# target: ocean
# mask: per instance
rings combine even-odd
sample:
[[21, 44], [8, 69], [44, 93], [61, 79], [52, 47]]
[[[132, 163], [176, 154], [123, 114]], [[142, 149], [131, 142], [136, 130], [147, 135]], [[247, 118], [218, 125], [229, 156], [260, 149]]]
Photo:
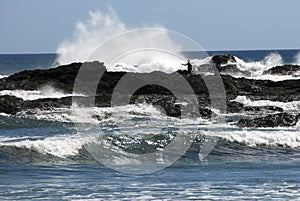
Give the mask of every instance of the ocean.
[[[237, 113], [226, 114], [226, 122], [212, 123], [204, 119], [200, 119], [196, 123], [188, 119], [182, 120], [167, 117], [154, 107], [146, 104], [124, 106], [93, 108], [88, 111], [79, 111], [80, 115], [75, 120], [70, 108], [59, 108], [51, 110], [36, 110], [20, 112], [14, 115], [0, 113], [0, 200], [160, 200], [300, 200], [300, 126], [299, 121], [295, 126], [287, 127], [261, 128], [239, 128], [231, 123], [237, 118], [253, 114]], [[104, 163], [88, 151], [88, 144], [95, 141], [99, 133], [94, 128], [82, 131], [76, 130], [74, 123], [89, 123], [82, 114], [88, 113], [97, 116], [101, 124], [102, 132], [110, 134], [115, 128], [116, 123], [125, 134], [130, 134], [134, 137], [114, 142], [125, 146], [131, 143], [140, 142], [138, 134], [142, 133], [161, 134], [171, 135], [168, 130], [164, 133], [163, 129], [170, 128], [203, 136], [213, 136], [216, 141], [212, 151], [205, 157], [199, 157], [199, 149], [189, 151], [173, 164], [149, 173], [135, 174], [135, 169], [144, 170], [150, 168], [151, 164], [126, 165], [120, 162], [121, 171]], [[260, 80], [265, 79], [276, 81], [291, 79], [300, 79], [299, 75], [266, 75], [261, 72], [273, 67], [288, 64], [300, 64], [300, 50], [241, 50], [239, 51], [208, 51], [209, 56], [220, 54], [231, 54], [235, 56], [239, 67], [251, 73], [247, 78]], [[0, 59], [0, 79], [24, 70], [41, 69], [48, 69], [57, 66], [56, 54], [1, 54]], [[56, 98], [65, 97], [70, 95], [50, 87], [46, 87], [36, 91], [16, 90], [8, 90], [0, 91], [0, 95], [7, 95], [16, 96], [25, 100], [36, 100], [42, 98]], [[234, 100], [248, 106], [278, 106], [291, 113], [299, 113], [300, 101], [284, 102], [265, 100], [251, 100], [245, 96], [238, 96]], [[184, 52], [186, 56], [191, 59], [191, 63], [195, 66], [206, 61], [197, 60], [199, 53], [195, 52]], [[167, 140], [147, 139], [148, 145], [155, 142], [160, 149]], [[140, 146], [138, 151], [143, 151], [145, 147]], [[237, 74], [230, 74], [236, 77], [242, 77]], [[158, 163], [165, 163], [162, 158]]]

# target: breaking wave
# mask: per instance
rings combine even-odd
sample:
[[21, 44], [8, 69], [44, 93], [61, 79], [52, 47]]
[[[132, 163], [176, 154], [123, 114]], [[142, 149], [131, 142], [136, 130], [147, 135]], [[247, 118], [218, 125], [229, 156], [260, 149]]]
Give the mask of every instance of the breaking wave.
[[[93, 12], [89, 12], [90, 19], [85, 22], [78, 22], [76, 26], [76, 30], [73, 38], [65, 41], [58, 46], [57, 51], [58, 55], [56, 63], [61, 64], [65, 64], [75, 62], [91, 61], [98, 60], [105, 63], [108, 71], [119, 71], [142, 72], [146, 72], [158, 70], [166, 72], [172, 72], [181, 67], [182, 59], [178, 59], [178, 56], [183, 58], [183, 56], [178, 53], [182, 50], [180, 46], [172, 40], [167, 29], [160, 27], [149, 30], [149, 28], [143, 29], [130, 28], [120, 21], [112, 8], [109, 8], [107, 13], [103, 13], [99, 11]], [[136, 44], [138, 43], [140, 47], [150, 47], [155, 48], [151, 51], [140, 51], [133, 54], [129, 54], [110, 66], [111, 62], [115, 60], [115, 55], [113, 52], [118, 53], [123, 51], [121, 50], [137, 49]], [[94, 54], [97, 49], [105, 42], [115, 37], [128, 32], [132, 34], [122, 35], [122, 40], [110, 44], [101, 55]], [[174, 56], [176, 55], [167, 54], [156, 50], [158, 49], [162, 49], [177, 53], [180, 55]]]
[[20, 98], [21, 98], [24, 100], [34, 100], [46, 98], [60, 98], [74, 96], [85, 96], [81, 94], [67, 94], [61, 91], [50, 86], [45, 86], [43, 87], [42, 87], [38, 90], [4, 90], [0, 91], [0, 95], [7, 95], [14, 96]]
[[245, 105], [246, 106], [274, 106], [282, 108], [283, 110], [292, 112], [296, 112], [300, 110], [300, 101], [287, 102], [283, 102], [266, 100], [261, 100], [253, 101], [245, 96], [237, 96], [233, 101], [239, 102]]
[[[27, 136], [0, 136], [0, 153], [6, 157], [23, 156], [28, 160], [28, 155], [45, 160], [50, 156], [57, 160], [79, 160], [90, 157], [86, 151], [85, 146], [98, 140], [99, 136], [103, 134], [107, 137], [106, 140], [112, 142], [118, 149], [136, 151], [155, 150], [159, 150], [165, 146], [168, 141], [178, 134], [176, 132], [187, 132], [198, 136], [185, 157], [189, 157], [191, 153], [193, 157], [198, 156], [199, 148], [208, 136], [217, 137], [219, 140], [215, 154], [220, 154], [225, 147], [232, 147], [231, 153], [241, 149], [234, 150], [237, 147], [244, 147], [243, 149], [250, 151], [259, 147], [264, 152], [270, 149], [280, 149], [285, 148], [297, 151], [300, 147], [300, 143], [299, 122], [295, 127], [285, 128], [242, 129], [232, 125], [221, 123], [209, 122], [200, 118], [196, 120], [183, 120], [166, 116], [154, 107], [146, 104], [141, 104], [108, 108], [80, 108], [79, 112], [81, 116], [76, 115], [76, 120], [71, 111], [66, 109], [48, 112], [46, 111], [40, 111], [36, 113], [19, 113], [16, 117], [15, 115], [1, 116], [2, 122], [7, 122], [12, 121], [11, 126], [6, 128], [10, 129], [17, 126], [14, 122], [18, 121], [19, 126], [23, 128], [30, 123], [34, 124], [31, 128], [27, 126], [27, 133], [42, 127], [46, 133], [33, 133], [33, 137]], [[75, 132], [74, 128], [74, 124], [69, 124], [77, 121], [78, 124], [87, 124], [83, 127], [89, 129]], [[54, 127], [57, 133], [47, 134], [46, 127]], [[244, 155], [249, 153], [239, 153]], [[237, 157], [234, 153], [232, 156]]]

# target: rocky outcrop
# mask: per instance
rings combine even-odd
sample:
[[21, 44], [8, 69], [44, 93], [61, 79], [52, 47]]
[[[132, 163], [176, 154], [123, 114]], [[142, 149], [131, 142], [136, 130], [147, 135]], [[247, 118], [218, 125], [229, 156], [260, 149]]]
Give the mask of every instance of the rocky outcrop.
[[[72, 63], [72, 64], [60, 66], [55, 68], [47, 69], [39, 70], [41, 69], [32, 70], [28, 70], [22, 71], [5, 78], [0, 79], [0, 90], [15, 90], [19, 89], [28, 90], [36, 90], [46, 85], [50, 85], [67, 93], [72, 93], [75, 79], [79, 70], [83, 63]], [[96, 68], [101, 68], [105, 69], [103, 63], [97, 62], [89, 62], [87, 66], [88, 66], [88, 71], [92, 71]]]
[[286, 102], [295, 101], [300, 101], [300, 79], [296, 80], [286, 80], [277, 82], [269, 80], [255, 80], [243, 78], [235, 78], [228, 75], [222, 75], [223, 82], [226, 90], [227, 96], [233, 96], [242, 95], [246, 96], [252, 100], [266, 100]]
[[295, 126], [297, 123], [300, 116], [298, 115], [300, 114], [297, 115], [285, 113], [279, 113], [277, 114], [273, 114], [263, 117], [261, 117], [253, 119], [242, 119], [238, 121], [237, 126], [242, 127], [240, 128], [249, 127], [255, 128], [260, 127], [284, 127]]
[[233, 74], [248, 77], [246, 76], [251, 76], [251, 73], [247, 71], [244, 71], [238, 68], [237, 65], [233, 64], [229, 64], [231, 65], [219, 66], [218, 69], [221, 74]]
[[[300, 100], [300, 80], [287, 80], [276, 82], [269, 80], [255, 80], [243, 78], [235, 78], [229, 75], [221, 75], [226, 91], [227, 97], [240, 95], [244, 95], [254, 100], [259, 100], [259, 99], [276, 101], [275, 100], [287, 102], [287, 101]], [[20, 72], [6, 78], [0, 79], [0, 90], [14, 90], [18, 89], [29, 90], [37, 90], [46, 85], [50, 85], [58, 89], [67, 93], [72, 93], [75, 79], [78, 72], [82, 64], [80, 63], [75, 63], [67, 65], [45, 70], [33, 70]], [[133, 79], [138, 79], [146, 74], [118, 72], [107, 72], [103, 63], [95, 62], [91, 62], [84, 66], [88, 66], [87, 71], [93, 72], [93, 69], [97, 68], [103, 69], [104, 73], [98, 85], [97, 94], [112, 94], [113, 91], [119, 80], [126, 74], [135, 75]], [[184, 71], [178, 73], [180, 73], [189, 83], [197, 95], [205, 97], [209, 95], [205, 83], [200, 75], [190, 75]], [[160, 88], [150, 87], [139, 90], [139, 94], [165, 94], [166, 92]], [[169, 79], [173, 75], [160, 72], [154, 72], [150, 75], [159, 76], [172, 82], [173, 82], [176, 87], [176, 79]], [[83, 80], [82, 83], [86, 82], [90, 83], [93, 79], [92, 78], [88, 80]], [[124, 93], [126, 93], [126, 87], [124, 87]], [[186, 93], [183, 89], [182, 94]]]
[[12, 114], [16, 114], [16, 113], [21, 111], [25, 108], [23, 108], [24, 101], [22, 100], [24, 99], [18, 98], [14, 96], [4, 95], [6, 96], [0, 96], [0, 111], [1, 113]]
[[300, 73], [300, 66], [296, 65], [284, 65], [282, 66], [277, 66], [263, 72], [263, 74], [282, 75], [295, 75], [296, 73]]
[[227, 112], [232, 113], [270, 113], [279, 112], [283, 112], [283, 109], [279, 107], [273, 106], [245, 106], [241, 103], [233, 101], [230, 101], [227, 105]]
[[229, 54], [226, 54], [222, 55], [215, 55], [212, 57], [212, 61], [219, 66], [223, 64], [227, 64], [228, 62], [232, 62], [232, 63], [236, 62], [236, 60], [234, 56]]
[[[227, 98], [233, 100], [237, 95], [246, 96], [253, 100], [267, 100], [288, 102], [300, 100], [300, 80], [288, 80], [277, 82], [266, 80], [254, 80], [243, 78], [235, 78], [229, 75], [221, 75], [226, 92]], [[23, 71], [2, 79], [0, 79], [0, 90], [14, 90], [18, 89], [29, 90], [37, 90], [46, 85], [51, 85], [51, 86], [67, 93], [73, 93], [74, 82], [78, 72], [83, 63], [75, 63], [44, 70], [37, 70]], [[101, 81], [95, 80], [91, 77], [85, 80], [77, 80], [83, 85], [92, 84], [97, 81], [98, 87], [95, 99], [98, 107], [110, 106], [112, 93], [120, 80], [124, 75], [129, 75], [133, 81], [141, 79], [146, 81], [151, 81], [151, 76], [146, 76], [146, 74], [140, 73], [112, 72], [107, 72], [103, 63], [97, 62], [85, 63], [85, 69], [91, 76], [96, 68], [104, 72]], [[132, 103], [139, 102], [146, 102], [154, 104], [163, 108], [169, 116], [180, 116], [180, 106], [175, 104], [176, 100], [171, 92], [162, 87], [150, 85], [141, 88], [135, 92], [131, 100]], [[0, 112], [11, 114], [27, 109], [36, 108], [46, 109], [58, 107], [69, 107], [72, 101], [72, 97], [57, 99], [42, 99], [31, 101], [27, 101], [11, 96], [0, 96]], [[210, 118], [212, 112], [206, 108], [211, 105], [208, 91], [205, 83], [201, 75], [188, 74], [186, 71], [177, 71], [183, 78], [188, 81], [194, 92], [198, 98], [200, 114], [204, 117]], [[238, 103], [228, 103], [228, 112], [282, 112], [282, 109], [277, 107], [246, 107]], [[154, 72], [147, 74], [164, 79], [173, 84], [183, 96], [190, 95], [178, 83], [174, 74], [168, 74], [161, 72]], [[235, 58], [231, 55], [224, 55], [222, 56], [215, 56], [215, 60], [222, 63], [230, 61]], [[127, 86], [121, 86], [123, 95], [129, 94]]]
[[56, 108], [68, 107], [71, 105], [72, 101], [72, 97], [58, 98], [50, 98], [34, 100], [30, 100], [25, 101], [22, 99], [14, 96], [4, 95], [5, 96], [0, 96], [0, 112], [2, 112], [8, 114], [15, 114], [24, 110], [34, 109], [49, 110]]

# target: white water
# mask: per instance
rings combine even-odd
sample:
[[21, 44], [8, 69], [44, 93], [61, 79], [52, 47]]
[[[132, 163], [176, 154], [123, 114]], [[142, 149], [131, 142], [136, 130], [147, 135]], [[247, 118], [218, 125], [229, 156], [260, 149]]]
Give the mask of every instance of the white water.
[[50, 86], [45, 86], [43, 87], [42, 87], [38, 90], [4, 90], [0, 91], [0, 95], [6, 95], [15, 96], [24, 100], [34, 100], [46, 98], [60, 98], [72, 96], [85, 96], [81, 94], [67, 94], [61, 91]]
[[288, 129], [284, 128], [262, 129], [244, 129], [236, 131], [224, 132], [213, 132], [209, 131], [206, 133], [207, 135], [220, 137], [227, 140], [231, 142], [237, 142], [245, 144], [253, 147], [261, 145], [272, 146], [277, 147], [275, 146], [280, 146], [293, 148], [298, 149], [300, 148], [300, 134], [299, 129], [300, 127], [299, 122], [295, 127]]
[[0, 79], [2, 79], [6, 77], [8, 77], [8, 75], [0, 75]]
[[249, 72], [254, 76], [258, 76], [262, 75], [263, 71], [265, 71], [273, 67], [283, 65], [283, 63], [281, 55], [277, 53], [270, 53], [270, 54], [266, 56], [263, 60], [259, 61], [250, 62], [246, 62], [241, 59], [237, 57], [235, 57], [237, 62], [236, 63], [241, 70], [245, 70]]
[[245, 105], [246, 106], [276, 106], [281, 108], [286, 111], [293, 111], [295, 112], [300, 111], [300, 101], [286, 102], [273, 101], [267, 100], [263, 100], [253, 101], [248, 98], [245, 96], [237, 96], [233, 101], [239, 102]]
[[295, 62], [296, 60], [295, 64], [297, 65], [300, 65], [300, 52], [298, 52], [298, 53], [295, 57]]
[[[21, 147], [36, 151], [43, 154], [50, 154], [59, 157], [65, 158], [69, 156], [77, 155], [79, 150], [87, 143], [95, 142], [98, 135], [103, 132], [109, 132], [114, 131], [114, 134], [127, 134], [133, 136], [137, 134], [157, 134], [162, 132], [162, 128], [179, 127], [183, 130], [197, 129], [200, 121], [203, 124], [208, 121], [199, 119], [192, 121], [187, 119], [183, 120], [176, 118], [171, 118], [164, 115], [153, 106], [145, 104], [139, 104], [137, 105], [132, 105], [115, 107], [99, 108], [78, 108], [71, 112], [71, 109], [59, 109], [56, 111], [36, 111], [36, 114], [19, 113], [17, 117], [51, 121], [74, 122], [78, 124], [77, 134], [63, 135], [52, 136], [40, 139], [29, 140], [23, 137], [25, 136], [15, 137], [0, 136], [0, 145]], [[84, 130], [80, 128], [81, 123], [86, 123], [81, 127], [86, 129]], [[118, 126], [118, 129], [115, 130], [113, 125]], [[131, 120], [135, 117], [135, 121]], [[95, 115], [97, 115], [97, 120]], [[101, 130], [99, 124], [102, 128]]]
[[[300, 71], [296, 72], [292, 75], [273, 75], [267, 74], [263, 75], [263, 72], [272, 68], [276, 66], [279, 66], [284, 65], [281, 55], [277, 53], [270, 53], [270, 54], [260, 61], [247, 62], [235, 56], [236, 62], [230, 62], [224, 65], [226, 65], [231, 64], [236, 65], [239, 70], [248, 72], [252, 75], [250, 76], [246, 76], [242, 74], [239, 72], [226, 72], [226, 74], [228, 74], [234, 77], [240, 78], [241, 77], [245, 77], [249, 79], [266, 80], [278, 81], [296, 79], [300, 79]], [[211, 59], [213, 57], [207, 57], [207, 58], [199, 60], [200, 59], [195, 59], [191, 60], [195, 74], [206, 74], [206, 70], [204, 66], [207, 64], [213, 65], [213, 63]], [[300, 52], [296, 57], [295, 59], [296, 63], [294, 64], [300, 64]]]
[[57, 49], [58, 56], [57, 61], [60, 64], [66, 64], [74, 62], [86, 61], [95, 49], [106, 40], [114, 36], [128, 31], [125, 25], [118, 18], [116, 14], [112, 8], [111, 7], [106, 15], [99, 11], [94, 12], [90, 11], [89, 14], [89, 19], [85, 22], [79, 21], [76, 25], [76, 29], [73, 38], [68, 39], [59, 45]]
[[116, 63], [112, 66], [108, 68], [108, 71], [117, 71], [134, 72], [147, 73], [155, 71], [162, 71], [167, 73], [171, 73], [176, 71], [180, 69], [185, 69], [187, 68], [181, 64], [186, 63], [186, 61], [174, 55], [172, 55], [168, 53], [162, 52], [158, 52], [154, 50], [155, 51], [150, 51], [138, 52], [131, 54], [122, 58]]
[[[81, 62], [98, 60], [104, 63], [109, 71], [149, 72], [157, 70], [168, 72], [172, 72], [182, 67], [181, 63], [184, 62], [177, 57], [183, 57], [180, 55], [176, 56], [158, 51], [154, 51], [160, 49], [169, 50], [172, 52], [180, 52], [180, 46], [170, 39], [168, 30], [160, 27], [156, 29], [152, 29], [148, 31], [146, 29], [122, 36], [122, 40], [112, 43], [99, 55], [94, 51], [102, 48], [102, 44], [113, 38], [116, 38], [122, 34], [137, 30], [137, 28], [130, 28], [120, 21], [112, 8], [110, 8], [106, 14], [98, 11], [94, 12], [89, 12], [90, 19], [85, 22], [81, 21], [77, 23], [75, 33], [73, 38], [66, 40], [58, 46], [57, 51], [59, 55], [57, 59], [57, 64], [66, 64], [79, 61]], [[116, 60], [114, 53], [120, 52], [123, 54], [117, 57], [124, 56], [122, 50], [136, 50], [137, 43], [141, 47], [149, 47], [153, 48], [153, 51], [139, 51]], [[111, 61], [115, 61], [110, 67]], [[139, 27], [140, 29], [144, 27]]]
[[13, 140], [8, 138], [4, 139], [0, 138], [0, 145], [11, 146], [21, 147], [36, 151], [43, 154], [51, 154], [51, 155], [63, 158], [70, 156], [74, 156], [79, 154], [79, 149], [81, 149], [84, 144], [95, 141], [96, 137], [96, 134], [95, 136], [91, 135], [63, 135], [59, 136], [49, 137], [43, 139], [33, 140], [24, 140], [16, 142], [4, 142], [7, 141]]
[[[58, 46], [57, 51], [58, 55], [57, 60], [57, 64], [66, 64], [74, 62], [78, 62], [98, 60], [104, 63], [109, 71], [142, 72], [162, 71], [169, 73], [179, 70], [185, 69], [187, 67], [180, 65], [186, 61], [182, 55], [172, 55], [157, 51], [142, 51], [133, 53], [126, 55], [117, 55], [123, 58], [112, 58], [116, 52], [122, 52], [123, 49], [135, 49], [135, 44], [145, 44], [146, 47], [150, 45], [157, 49], [167, 49], [177, 53], [183, 50], [181, 46], [172, 40], [167, 29], [161, 27], [155, 32], [137, 32], [134, 34], [129, 34], [122, 38], [122, 41], [118, 41], [110, 45], [106, 51], [102, 52], [102, 55], [93, 54], [102, 44], [115, 37], [133, 30], [144, 28], [145, 27], [129, 27], [120, 20], [115, 12], [112, 8], [108, 8], [108, 12], [104, 13], [99, 11], [89, 12], [89, 19], [85, 21], [80, 21], [76, 24], [76, 28], [72, 38], [67, 39]], [[263, 72], [275, 66], [283, 65], [283, 60], [280, 54], [273, 52], [260, 61], [246, 62], [236, 56], [236, 63], [231, 63], [236, 65], [241, 70], [250, 72], [252, 76], [246, 77], [252, 79], [269, 80], [278, 81], [290, 79], [299, 79], [300, 75], [263, 75]], [[201, 65], [206, 64], [211, 64], [211, 56], [203, 59], [193, 59], [191, 62], [194, 68], [194, 73], [198, 74], [202, 73], [207, 75], [211, 72], [202, 72]], [[300, 65], [300, 52], [295, 58], [296, 63]], [[230, 75], [237, 77], [242, 77], [241, 73], [230, 73]], [[111, 61], [116, 61], [111, 65]]]
[[[64, 158], [70, 156], [77, 155], [79, 150], [86, 144], [94, 142], [96, 138], [101, 132], [105, 132], [117, 134], [127, 134], [133, 136], [140, 133], [147, 134], [157, 134], [162, 132], [162, 128], [179, 128], [184, 132], [194, 132], [203, 134], [209, 136], [219, 137], [227, 140], [231, 142], [238, 142], [243, 143], [249, 146], [258, 146], [262, 145], [271, 146], [284, 146], [297, 149], [300, 148], [300, 132], [299, 134], [300, 123], [293, 127], [283, 128], [241, 129], [235, 126], [223, 123], [211, 122], [200, 118], [195, 120], [172, 118], [165, 115], [155, 107], [145, 104], [123, 106], [102, 108], [77, 108], [73, 114], [70, 109], [58, 109], [55, 111], [37, 111], [35, 114], [19, 113], [18, 117], [42, 120], [68, 122], [74, 122], [79, 124], [84, 123], [83, 130], [79, 128], [77, 134], [64, 135], [60, 135], [30, 140], [23, 137], [25, 136], [13, 137], [4, 136], [0, 138], [0, 145], [23, 147], [45, 154], [45, 153]], [[238, 96], [237, 101], [242, 100], [245, 104], [247, 99]], [[294, 106], [286, 106], [286, 109], [295, 109]], [[248, 104], [254, 105], [259, 103], [252, 103], [248, 101]]]

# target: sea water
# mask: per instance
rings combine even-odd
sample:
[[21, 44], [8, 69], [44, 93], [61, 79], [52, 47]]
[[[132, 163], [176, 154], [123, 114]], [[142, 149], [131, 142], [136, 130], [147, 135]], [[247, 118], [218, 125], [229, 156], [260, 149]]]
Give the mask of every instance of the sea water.
[[[51, 200], [97, 200], [101, 199], [110, 200], [145, 200], [149, 199], [184, 200], [188, 199], [201, 200], [253, 200], [260, 199], [297, 200], [300, 196], [300, 125], [285, 128], [241, 129], [233, 125], [222, 123], [211, 126], [209, 121], [199, 119], [198, 124], [192, 126], [202, 130], [200, 134], [217, 137], [218, 141], [212, 152], [204, 159], [200, 161], [197, 151], [184, 154], [182, 158], [172, 165], [153, 173], [138, 175], [119, 172], [102, 164], [85, 151], [84, 146], [97, 138], [98, 133], [85, 132], [79, 133], [74, 126], [74, 122], [90, 121], [84, 117], [85, 113], [99, 116], [103, 132], [114, 132], [114, 123], [123, 128], [123, 131], [130, 133], [150, 132], [155, 133], [166, 127], [189, 127], [193, 122], [179, 120], [167, 117], [151, 105], [140, 104], [110, 108], [92, 108], [88, 111], [81, 111], [82, 119], [73, 119], [70, 109], [57, 109], [49, 111], [32, 111], [22, 112], [15, 115], [0, 114], [0, 200], [46, 199]], [[299, 64], [299, 50], [253, 50], [251, 51], [229, 51], [207, 52], [211, 55], [227, 53], [235, 55], [243, 67], [254, 73], [252, 79], [262, 79], [257, 66], [264, 69], [268, 69], [274, 66], [288, 63]], [[21, 55], [0, 55], [0, 75], [4, 77], [23, 70], [52, 68], [56, 66], [56, 54], [25, 54]], [[0, 91], [1, 95], [7, 94], [17, 96], [26, 100], [32, 100], [48, 97], [62, 97], [70, 95], [52, 89], [46, 88], [35, 91], [14, 90], [8, 91]], [[234, 100], [250, 106], [261, 105], [270, 105], [279, 106], [288, 112], [298, 112], [300, 108], [299, 101], [286, 103], [267, 101], [252, 101], [245, 97], [239, 96]], [[195, 63], [204, 61], [197, 61], [197, 52], [184, 53]], [[227, 118], [233, 120], [247, 114], [230, 114]], [[267, 77], [272, 80], [283, 80], [287, 77], [275, 77]]]

